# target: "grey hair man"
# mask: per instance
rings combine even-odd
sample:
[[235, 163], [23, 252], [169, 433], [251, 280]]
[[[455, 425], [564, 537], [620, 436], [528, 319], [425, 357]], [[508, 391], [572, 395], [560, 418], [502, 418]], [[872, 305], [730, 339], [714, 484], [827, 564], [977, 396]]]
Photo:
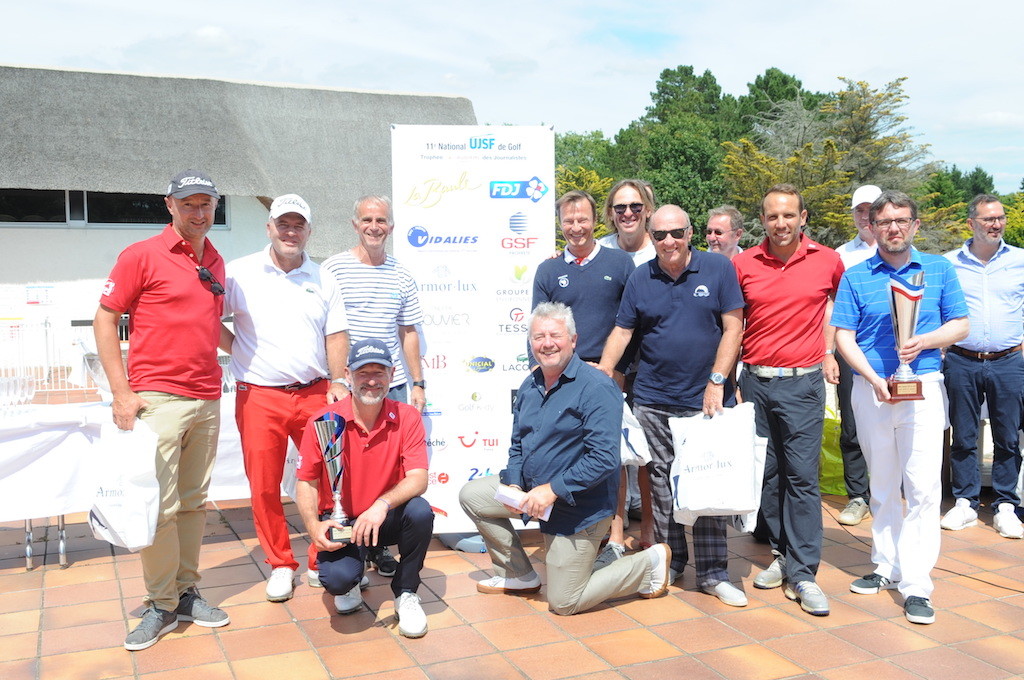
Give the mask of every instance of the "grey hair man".
[[744, 250], [738, 244], [744, 232], [744, 224], [742, 214], [734, 207], [730, 205], [724, 205], [709, 210], [706, 231], [706, 239], [709, 251], [719, 253], [730, 259]]

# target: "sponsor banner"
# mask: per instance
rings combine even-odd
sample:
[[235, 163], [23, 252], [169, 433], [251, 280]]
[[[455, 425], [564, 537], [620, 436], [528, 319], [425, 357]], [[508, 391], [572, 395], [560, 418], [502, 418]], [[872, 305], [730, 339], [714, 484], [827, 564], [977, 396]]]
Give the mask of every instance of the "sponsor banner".
[[505, 465], [512, 426], [510, 397], [528, 374], [527, 328], [535, 269], [554, 249], [554, 133], [548, 127], [393, 125], [392, 130], [392, 180], [395, 226], [393, 238], [395, 257], [411, 270], [418, 284], [424, 316], [421, 360], [427, 385], [426, 421], [431, 459], [426, 497], [437, 512], [436, 533], [473, 531], [473, 525], [458, 506], [458, 490], [469, 479], [498, 473]]

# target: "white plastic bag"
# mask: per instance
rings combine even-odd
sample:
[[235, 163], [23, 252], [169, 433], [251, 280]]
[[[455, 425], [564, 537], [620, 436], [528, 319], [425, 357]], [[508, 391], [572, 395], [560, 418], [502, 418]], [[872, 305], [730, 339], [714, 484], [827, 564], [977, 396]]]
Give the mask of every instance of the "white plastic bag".
[[89, 517], [89, 525], [95, 537], [134, 552], [153, 543], [158, 518], [160, 499], [159, 485], [155, 471], [158, 436], [143, 420], [136, 420], [133, 431], [120, 431], [112, 422], [102, 427], [96, 461], [96, 493]]
[[748, 402], [726, 410], [710, 419], [701, 414], [683, 418], [669, 418], [673, 439], [674, 459], [670, 474], [673, 497], [673, 516], [677, 522], [692, 525], [699, 516], [722, 516], [755, 514], [759, 507], [764, 467], [765, 439], [756, 437], [753, 404]]
[[623, 466], [644, 466], [652, 460], [646, 436], [637, 419], [628, 406], [624, 401], [623, 408], [621, 452], [621, 460]]

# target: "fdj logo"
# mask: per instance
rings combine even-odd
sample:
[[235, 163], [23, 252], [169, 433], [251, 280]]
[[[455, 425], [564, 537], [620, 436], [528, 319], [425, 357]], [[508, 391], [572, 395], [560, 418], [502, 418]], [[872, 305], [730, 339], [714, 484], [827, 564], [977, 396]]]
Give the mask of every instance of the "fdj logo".
[[525, 181], [492, 181], [490, 184], [490, 198], [528, 198], [534, 202], [538, 202], [549, 190], [546, 184], [535, 176], [531, 180]]
[[472, 149], [492, 149], [494, 146], [495, 140], [493, 136], [488, 136], [486, 137], [471, 137], [469, 141], [469, 147]]

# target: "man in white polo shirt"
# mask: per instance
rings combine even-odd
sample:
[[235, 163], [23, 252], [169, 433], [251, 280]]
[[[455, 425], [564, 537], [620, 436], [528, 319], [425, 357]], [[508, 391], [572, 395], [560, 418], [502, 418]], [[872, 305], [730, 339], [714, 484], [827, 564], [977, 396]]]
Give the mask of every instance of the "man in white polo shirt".
[[[234, 315], [234, 337], [225, 329], [220, 347], [232, 354], [230, 369], [237, 381], [236, 420], [240, 434], [246, 473], [250, 483], [252, 510], [257, 537], [273, 570], [266, 586], [266, 599], [277, 603], [291, 598], [297, 565], [291, 546], [289, 529], [285, 520], [280, 491], [289, 436], [298, 447], [306, 421], [326, 406], [329, 389], [336, 400], [348, 394], [343, 384], [330, 382], [329, 376], [343, 376], [349, 343], [344, 302], [333, 277], [321, 275], [320, 267], [303, 251], [311, 232], [311, 210], [305, 201], [296, 194], [286, 194], [273, 200], [266, 229], [271, 243], [260, 252], [232, 261], [227, 266], [224, 315]], [[316, 584], [315, 550], [309, 556], [310, 581]]]

